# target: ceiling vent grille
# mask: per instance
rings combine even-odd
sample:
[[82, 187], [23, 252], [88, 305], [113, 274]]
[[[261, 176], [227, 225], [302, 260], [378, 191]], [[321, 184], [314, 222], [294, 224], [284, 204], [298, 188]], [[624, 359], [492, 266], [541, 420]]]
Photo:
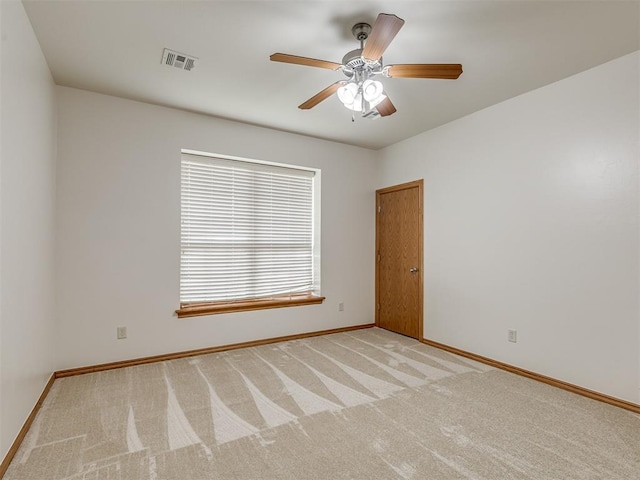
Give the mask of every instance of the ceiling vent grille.
[[163, 55], [161, 63], [168, 66], [172, 66], [183, 70], [190, 71], [196, 66], [197, 57], [192, 56], [164, 48]]

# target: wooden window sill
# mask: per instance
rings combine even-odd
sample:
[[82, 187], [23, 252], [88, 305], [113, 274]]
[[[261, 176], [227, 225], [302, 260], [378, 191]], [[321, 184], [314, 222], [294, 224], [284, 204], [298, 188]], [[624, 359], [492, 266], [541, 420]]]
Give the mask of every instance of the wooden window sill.
[[263, 299], [232, 302], [222, 302], [182, 305], [176, 312], [178, 318], [197, 316], [211, 315], [244, 311], [268, 309], [289, 307], [307, 305], [320, 304], [324, 301], [325, 297], [312, 295], [301, 295], [297, 296], [289, 296], [278, 298]]

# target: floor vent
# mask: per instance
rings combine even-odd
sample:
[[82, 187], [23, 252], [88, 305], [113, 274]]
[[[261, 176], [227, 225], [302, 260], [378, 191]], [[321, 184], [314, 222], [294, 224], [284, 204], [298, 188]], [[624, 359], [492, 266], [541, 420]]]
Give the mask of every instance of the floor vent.
[[196, 64], [197, 58], [189, 55], [184, 54], [165, 48], [163, 52], [163, 55], [161, 63], [168, 66], [172, 66], [183, 70], [190, 71], [194, 68]]

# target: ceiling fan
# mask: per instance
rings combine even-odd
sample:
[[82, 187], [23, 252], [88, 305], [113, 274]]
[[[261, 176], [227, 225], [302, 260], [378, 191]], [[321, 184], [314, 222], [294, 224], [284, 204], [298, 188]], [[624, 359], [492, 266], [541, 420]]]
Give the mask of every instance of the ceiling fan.
[[341, 71], [348, 79], [338, 81], [324, 89], [297, 107], [304, 110], [312, 108], [335, 93], [346, 108], [353, 111], [352, 120], [355, 120], [355, 113], [360, 112], [363, 117], [372, 118], [389, 116], [397, 111], [395, 107], [384, 90], [382, 83], [374, 78], [379, 75], [390, 78], [417, 78], [456, 79], [462, 74], [462, 66], [458, 64], [405, 64], [383, 65], [382, 55], [404, 24], [404, 20], [392, 14], [380, 13], [372, 27], [366, 23], [358, 23], [353, 26], [352, 33], [360, 43], [360, 48], [348, 52], [344, 57], [341, 64], [317, 59], [280, 53], [275, 53], [270, 56], [271, 61], [302, 65]]

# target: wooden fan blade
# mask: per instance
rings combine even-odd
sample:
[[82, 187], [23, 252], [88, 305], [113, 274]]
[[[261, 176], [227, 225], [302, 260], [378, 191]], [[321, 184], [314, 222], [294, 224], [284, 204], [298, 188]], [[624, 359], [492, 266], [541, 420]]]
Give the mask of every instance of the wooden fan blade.
[[372, 61], [378, 61], [403, 25], [405, 21], [394, 15], [380, 13], [377, 18], [367, 39], [361, 56]]
[[303, 109], [310, 109], [334, 94], [341, 85], [341, 82], [336, 82], [321, 91], [297, 107]]
[[424, 78], [447, 79], [457, 79], [463, 72], [461, 64], [401, 64], [397, 65], [392, 65], [388, 66], [388, 76], [394, 78]]
[[336, 70], [342, 65], [337, 63], [321, 60], [311, 58], [303, 57], [280, 53], [275, 53], [270, 56], [270, 60], [273, 61], [294, 64], [316, 67], [328, 69], [332, 70]]
[[378, 111], [382, 117], [388, 116], [391, 115], [397, 111], [395, 107], [391, 101], [388, 96], [382, 102], [375, 107]]

